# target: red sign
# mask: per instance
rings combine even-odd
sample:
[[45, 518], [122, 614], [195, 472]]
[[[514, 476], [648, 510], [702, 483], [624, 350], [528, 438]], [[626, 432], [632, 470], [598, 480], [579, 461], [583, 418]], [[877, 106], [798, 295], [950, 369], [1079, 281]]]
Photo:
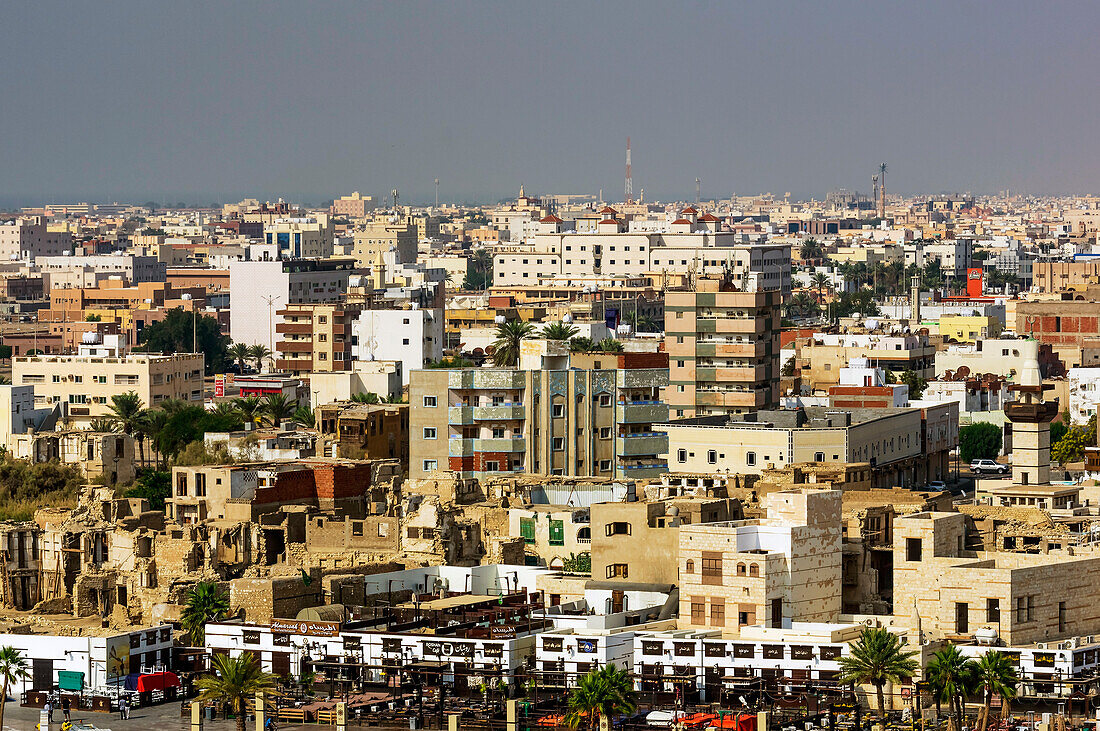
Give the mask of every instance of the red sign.
[[983, 270], [980, 268], [968, 268], [967, 273], [967, 294], [971, 297], [981, 297], [983, 294]]
[[214, 392], [214, 397], [225, 397], [225, 382], [226, 380], [224, 375], [215, 375]]

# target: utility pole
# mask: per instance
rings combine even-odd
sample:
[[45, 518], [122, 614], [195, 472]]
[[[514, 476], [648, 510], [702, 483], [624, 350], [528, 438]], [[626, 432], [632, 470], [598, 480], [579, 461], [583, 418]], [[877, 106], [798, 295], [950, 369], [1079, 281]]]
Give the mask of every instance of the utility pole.
[[630, 136], [627, 137], [626, 158], [625, 193], [625, 202], [628, 204], [632, 203], [632, 176], [631, 153]]
[[439, 207], [439, 185], [440, 181], [438, 177], [434, 179], [435, 191], [435, 208], [438, 209]]
[[262, 295], [261, 297], [266, 301], [269, 311], [269, 351], [271, 355], [268, 357], [273, 357], [274, 353], [274, 330], [273, 315], [274, 303], [278, 300], [278, 295]]
[[695, 206], [698, 207], [700, 203], [701, 198], [700, 197], [700, 178], [697, 177], [695, 180]]

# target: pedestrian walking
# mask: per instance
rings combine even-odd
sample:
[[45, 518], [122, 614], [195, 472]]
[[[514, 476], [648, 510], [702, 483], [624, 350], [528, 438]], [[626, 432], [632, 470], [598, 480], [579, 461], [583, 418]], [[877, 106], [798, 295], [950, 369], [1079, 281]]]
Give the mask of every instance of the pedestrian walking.
[[124, 720], [129, 718], [129, 700], [126, 696], [122, 696], [119, 701], [120, 719]]
[[64, 720], [67, 722], [71, 720], [70, 716], [71, 712], [71, 703], [68, 697], [62, 699], [62, 708]]
[[47, 714], [48, 718], [51, 723], [53, 722], [53, 716], [52, 718], [53, 710], [53, 704], [48, 699], [45, 703], [44, 708]]

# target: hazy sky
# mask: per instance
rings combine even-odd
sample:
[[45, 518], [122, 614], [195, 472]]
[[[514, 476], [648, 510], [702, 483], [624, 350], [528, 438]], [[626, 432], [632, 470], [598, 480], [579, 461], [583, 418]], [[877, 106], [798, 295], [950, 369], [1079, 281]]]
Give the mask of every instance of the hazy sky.
[[208, 202], [249, 197], [319, 200], [355, 190], [381, 195], [396, 186], [408, 201], [429, 201], [438, 176], [443, 200], [496, 200], [526, 186], [529, 192], [598, 192], [613, 200], [623, 197], [625, 137], [632, 137], [635, 195], [644, 187], [647, 198], [692, 198], [697, 175], [705, 197], [757, 191], [819, 196], [835, 186], [867, 191], [877, 162], [889, 163], [888, 189], [899, 192], [964, 191], [1096, 192], [1099, 162], [1100, 2], [739, 3], [385, 2], [16, 2], [4, 5], [0, 40], [0, 205], [77, 199]]

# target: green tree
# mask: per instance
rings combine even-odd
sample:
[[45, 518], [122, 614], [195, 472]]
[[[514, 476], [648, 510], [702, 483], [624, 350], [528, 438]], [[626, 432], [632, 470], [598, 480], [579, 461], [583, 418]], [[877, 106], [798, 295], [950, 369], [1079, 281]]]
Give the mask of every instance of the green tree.
[[588, 673], [579, 679], [576, 687], [571, 690], [568, 699], [568, 710], [564, 720], [567, 727], [574, 730], [585, 724], [590, 729], [597, 728], [600, 717], [605, 717], [611, 722], [616, 716], [633, 713], [637, 708], [636, 697], [630, 673], [611, 663]]
[[541, 337], [550, 340], [567, 341], [577, 335], [580, 329], [562, 322], [556, 322], [544, 326], [540, 334]]
[[243, 398], [239, 398], [234, 401], [234, 405], [245, 423], [250, 423], [254, 425], [259, 424], [263, 417], [266, 407], [266, 403], [258, 397], [253, 396]]
[[269, 425], [276, 426], [282, 422], [290, 419], [293, 415], [297, 406], [296, 402], [291, 401], [285, 394], [281, 393], [267, 395], [265, 403], [265, 417]]
[[251, 654], [243, 654], [233, 657], [226, 655], [216, 654], [211, 657], [210, 663], [213, 673], [199, 677], [195, 683], [200, 692], [197, 699], [204, 701], [213, 701], [228, 705], [234, 712], [237, 731], [246, 731], [246, 702], [258, 694], [274, 693], [277, 680], [275, 675], [262, 671], [257, 660]]
[[925, 676], [932, 688], [937, 703], [947, 703], [950, 711], [960, 723], [963, 717], [965, 698], [972, 692], [975, 682], [975, 663], [965, 658], [955, 645], [949, 645], [934, 654], [925, 670]]
[[569, 345], [571, 352], [589, 352], [595, 349], [596, 345], [594, 341], [591, 338], [582, 336], [574, 337], [569, 340]]
[[613, 338], [608, 337], [601, 340], [595, 346], [595, 350], [606, 353], [619, 353], [624, 351], [624, 346], [622, 342]]
[[829, 276], [823, 272], [817, 272], [811, 276], [811, 284], [817, 289], [817, 301], [819, 306], [823, 304], [824, 300], [823, 295], [825, 290], [829, 289], [831, 282]]
[[369, 404], [377, 404], [381, 402], [380, 396], [373, 392], [362, 392], [351, 395], [350, 402]]
[[796, 368], [795, 356], [790, 356], [783, 365], [781, 371], [781, 376], [783, 377], [790, 378], [794, 376]]
[[208, 623], [220, 620], [228, 614], [230, 607], [227, 593], [215, 582], [199, 582], [188, 592], [185, 605], [181, 613], [181, 627], [189, 632], [191, 647], [203, 647], [205, 638], [205, 627]]
[[810, 237], [803, 240], [799, 247], [800, 258], [807, 260], [816, 260], [824, 258], [824, 251], [821, 245], [815, 238]]
[[927, 386], [927, 380], [919, 376], [915, 371], [910, 370], [906, 370], [898, 377], [897, 382], [908, 386], [909, 392], [909, 397], [911, 400], [920, 399]]
[[139, 461], [144, 465], [144, 435], [141, 430], [141, 426], [145, 417], [145, 404], [134, 390], [112, 396], [108, 410], [111, 420], [114, 424], [114, 429], [134, 438], [138, 441], [139, 453]]
[[250, 358], [255, 362], [257, 371], [261, 371], [263, 367], [263, 362], [271, 357], [272, 354], [269, 348], [261, 344], [257, 344], [250, 347], [249, 350]]
[[156, 453], [155, 465], [159, 469], [162, 455], [157, 444], [157, 438], [167, 422], [168, 418], [168, 414], [162, 409], [154, 409], [146, 412], [144, 418], [140, 421], [138, 433], [139, 447], [143, 444], [145, 439], [149, 440], [151, 445]]
[[239, 372], [244, 372], [246, 362], [251, 359], [251, 349], [247, 344], [238, 342], [231, 345], [227, 351], [227, 356], [235, 361], [238, 367]]
[[164, 320], [148, 324], [141, 332], [141, 350], [147, 352], [171, 354], [176, 353], [189, 353], [193, 351], [193, 339], [199, 351], [204, 354], [206, 374], [210, 374], [222, 371], [227, 361], [227, 351], [230, 339], [221, 332], [221, 326], [216, 318], [203, 315], [193, 316], [191, 312], [177, 308], [168, 312]]
[[112, 419], [108, 417], [98, 417], [90, 420], [89, 425], [89, 429], [94, 432], [104, 432], [102, 433], [116, 432], [116, 422]]
[[1002, 432], [999, 426], [986, 422], [978, 422], [959, 428], [959, 440], [960, 460], [965, 463], [980, 459], [994, 459], [999, 455], [1002, 445]]
[[534, 327], [531, 323], [515, 320], [502, 323], [497, 326], [497, 337], [493, 344], [494, 350], [492, 356], [494, 363], [500, 367], [514, 367], [518, 362], [521, 342], [532, 334]]
[[579, 574], [591, 574], [591, 555], [588, 551], [577, 554], [571, 552], [569, 556], [563, 560], [563, 569], [566, 573]]
[[429, 362], [426, 366], [427, 369], [455, 369], [468, 368], [474, 366], [473, 362], [460, 357], [449, 356], [451, 357], [444, 357], [438, 360]]
[[309, 407], [299, 407], [294, 412], [291, 419], [300, 426], [308, 428], [313, 428], [315, 425], [315, 414]]
[[2, 646], [0, 650], [0, 682], [2, 686], [0, 690], [0, 728], [4, 727], [3, 723], [6, 701], [10, 687], [16, 682], [30, 678], [30, 663], [21, 651], [12, 646]]
[[851, 317], [858, 313], [864, 317], [870, 317], [878, 315], [880, 310], [872, 292], [866, 289], [862, 289], [854, 292], [845, 292], [840, 294], [834, 306], [833, 310], [835, 318]]
[[124, 493], [124, 497], [131, 498], [143, 498], [149, 501], [151, 509], [163, 512], [165, 508], [167, 498], [170, 497], [171, 479], [171, 473], [166, 471], [149, 470], [140, 475], [135, 482], [135, 485]]
[[986, 731], [989, 726], [989, 717], [993, 696], [998, 696], [1005, 704], [1016, 696], [1016, 688], [1019, 681], [1015, 668], [1007, 656], [997, 650], [990, 650], [977, 661], [974, 668], [975, 684], [982, 691], [983, 706], [979, 731]]
[[1058, 442], [1051, 447], [1050, 457], [1062, 465], [1081, 461], [1084, 457], [1084, 451], [1088, 444], [1088, 440], [1085, 429], [1078, 427], [1071, 427]]
[[874, 685], [876, 691], [877, 711], [880, 718], [884, 716], [885, 708], [883, 689], [886, 683], [899, 683], [913, 676], [919, 666], [917, 661], [913, 659], [917, 652], [903, 650], [899, 638], [884, 628], [867, 627], [863, 630], [857, 640], [850, 644], [850, 655], [840, 658], [841, 671], [840, 676], [843, 682]]

